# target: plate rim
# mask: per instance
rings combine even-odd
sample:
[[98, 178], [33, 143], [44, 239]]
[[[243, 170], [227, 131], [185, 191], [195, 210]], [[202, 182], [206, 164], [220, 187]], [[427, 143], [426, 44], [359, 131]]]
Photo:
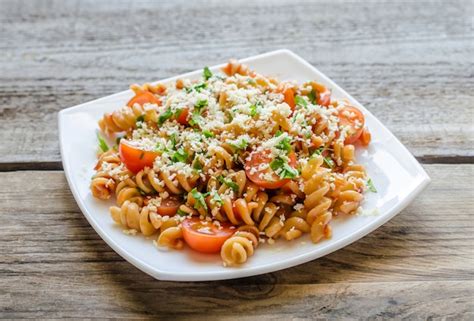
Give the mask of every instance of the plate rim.
[[[286, 49], [280, 49], [238, 60], [244, 62], [267, 58], [281, 54], [289, 55], [307, 68], [316, 73], [334, 88], [338, 89], [352, 101], [358, 108], [362, 109], [364, 113], [369, 114], [376, 123], [385, 129], [388, 134], [403, 150], [408, 157], [410, 162], [414, 165], [420, 178], [410, 186], [408, 196], [372, 221], [355, 232], [344, 236], [331, 245], [317, 251], [311, 251], [288, 259], [254, 267], [230, 268], [226, 271], [218, 272], [214, 271], [193, 273], [173, 272], [163, 271], [158, 268], [147, 263], [130, 254], [106, 232], [102, 228], [89, 212], [80, 196], [67, 161], [64, 152], [65, 139], [63, 125], [63, 119], [65, 115], [92, 103], [107, 99], [127, 93], [131, 94], [131, 90], [126, 90], [63, 109], [58, 112], [58, 132], [61, 157], [64, 173], [73, 196], [82, 213], [95, 231], [114, 251], [127, 261], [142, 271], [159, 280], [176, 281], [213, 281], [239, 278], [264, 274], [296, 266], [319, 258], [336, 251], [364, 237], [390, 220], [412, 202], [429, 183], [431, 179], [421, 165], [411, 153], [385, 125], [381, 122], [368, 110], [342, 88], [311, 64], [290, 50]], [[166, 82], [192, 75], [201, 70], [196, 70], [154, 82]], [[213, 70], [222, 67], [225, 63], [209, 67]]]

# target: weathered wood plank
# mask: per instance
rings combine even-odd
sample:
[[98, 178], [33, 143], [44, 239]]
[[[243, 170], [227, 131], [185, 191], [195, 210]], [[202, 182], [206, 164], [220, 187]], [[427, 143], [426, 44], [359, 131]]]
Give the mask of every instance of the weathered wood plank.
[[407, 209], [381, 228], [355, 243], [328, 256], [297, 267], [265, 275], [229, 281], [184, 283], [156, 281], [120, 258], [96, 234], [79, 211], [70, 193], [62, 172], [16, 172], [0, 173], [0, 213], [2, 221], [0, 228], [0, 315], [10, 318], [19, 317], [41, 318], [70, 317], [86, 318], [91, 317], [151, 318], [155, 316], [170, 318], [179, 314], [200, 319], [219, 316], [226, 320], [242, 316], [266, 319], [308, 318], [313, 317], [347, 319], [356, 317], [378, 319], [394, 317], [399, 318], [419, 319], [447, 317], [458, 320], [468, 320], [474, 315], [473, 251], [474, 165], [425, 165], [433, 182]]
[[401, 139], [418, 158], [431, 162], [439, 160], [449, 162], [451, 157], [462, 156], [461, 161], [472, 162], [474, 137], [472, 119], [474, 81], [471, 57], [474, 37], [471, 21], [472, 4], [468, 1], [456, 1], [448, 6], [440, 2], [414, 2], [390, 3], [333, 1], [329, 3], [282, 1], [261, 2], [234, 1], [224, 4], [215, 0], [196, 3], [179, 2], [118, 2], [112, 6], [91, 1], [36, 1], [0, 1], [0, 8], [0, 134], [0, 161], [10, 169], [16, 166], [27, 168], [33, 162], [47, 162], [60, 169], [56, 117], [58, 110], [125, 89], [131, 83], [159, 79], [224, 61], [231, 57], [244, 57], [267, 51], [286, 47], [301, 55], [345, 88], [365, 105]]

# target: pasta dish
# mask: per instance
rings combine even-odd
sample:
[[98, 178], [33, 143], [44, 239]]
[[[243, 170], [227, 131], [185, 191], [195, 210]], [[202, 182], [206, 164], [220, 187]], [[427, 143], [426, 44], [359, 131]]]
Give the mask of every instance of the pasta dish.
[[367, 147], [372, 137], [365, 125], [363, 113], [349, 102], [333, 97], [329, 88], [313, 80], [300, 84], [261, 75], [235, 60], [231, 60], [220, 72], [213, 72], [206, 66], [199, 80], [179, 79], [169, 85], [157, 84], [131, 85], [135, 97], [111, 113], [106, 113], [99, 121], [100, 133], [98, 137], [100, 150], [90, 186], [93, 197], [104, 200], [115, 197], [116, 205], [110, 208], [111, 217], [128, 234], [142, 234], [153, 239], [157, 246], [180, 249], [186, 246], [203, 253], [220, 253], [224, 266], [235, 266], [246, 262], [260, 244], [284, 240], [291, 241], [307, 233], [314, 244], [332, 237], [331, 222], [335, 216], [355, 214], [359, 209], [365, 192], [374, 188], [362, 165], [356, 162], [354, 149]]

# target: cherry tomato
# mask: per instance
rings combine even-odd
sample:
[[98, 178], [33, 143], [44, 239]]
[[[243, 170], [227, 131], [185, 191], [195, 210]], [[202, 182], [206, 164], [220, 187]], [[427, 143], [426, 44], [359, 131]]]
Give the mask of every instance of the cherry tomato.
[[[270, 164], [272, 160], [269, 150], [265, 152], [255, 152], [251, 154], [250, 159], [246, 162], [245, 167], [246, 174], [249, 179], [259, 186], [264, 188], [271, 189], [276, 189], [281, 187], [291, 180], [289, 179], [281, 179], [272, 169], [268, 167], [262, 170], [258, 170], [258, 167], [262, 164]], [[297, 163], [296, 156], [294, 152], [290, 152], [289, 156], [289, 165], [295, 168]], [[267, 179], [260, 177], [270, 172], [272, 179]]]
[[184, 108], [181, 112], [177, 118], [177, 122], [178, 122], [183, 125], [188, 125], [188, 120], [187, 120], [189, 112], [189, 110], [188, 108]]
[[293, 112], [295, 108], [295, 94], [293, 89], [291, 88], [286, 88], [283, 92], [284, 96], [284, 100], [290, 107]]
[[157, 207], [157, 213], [163, 216], [174, 216], [178, 210], [178, 209], [181, 204], [181, 203], [178, 199], [170, 197], [166, 198], [168, 199], [163, 199], [159, 207]]
[[358, 140], [362, 133], [364, 126], [365, 119], [361, 111], [355, 107], [351, 106], [345, 106], [339, 113], [338, 118], [339, 116], [339, 124], [342, 126], [348, 126], [349, 128], [346, 133], [345, 144], [353, 144]]
[[220, 228], [211, 222], [204, 221], [203, 223], [199, 218], [187, 218], [182, 223], [184, 240], [194, 250], [205, 253], [215, 253], [219, 252], [224, 242], [234, 234], [235, 229], [230, 229], [231, 225], [227, 223], [220, 223], [221, 227]]
[[327, 106], [325, 107], [329, 106], [331, 99], [331, 93], [329, 89], [325, 86], [319, 83], [314, 82], [312, 85], [313, 89], [317, 92], [317, 101], [318, 105]]
[[127, 102], [127, 106], [131, 107], [136, 103], [140, 105], [144, 105], [146, 103], [150, 103], [160, 105], [161, 101], [154, 95], [150, 92], [144, 91], [143, 92], [137, 93], [132, 99]]
[[134, 173], [136, 173], [146, 167], [152, 167], [155, 159], [159, 154], [151, 151], [145, 151], [133, 146], [129, 141], [122, 139], [119, 145], [119, 151], [120, 157], [122, 161], [128, 169]]
[[359, 138], [360, 141], [363, 146], [368, 146], [371, 140], [371, 135], [367, 128], [364, 128]]

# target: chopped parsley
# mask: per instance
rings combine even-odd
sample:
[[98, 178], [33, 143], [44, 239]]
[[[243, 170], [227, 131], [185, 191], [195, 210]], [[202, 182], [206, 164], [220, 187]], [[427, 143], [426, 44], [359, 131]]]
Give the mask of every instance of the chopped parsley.
[[375, 187], [371, 178], [369, 178], [366, 183], [367, 186], [369, 190], [370, 191], [374, 193], [377, 193], [377, 189]]
[[219, 177], [218, 175], [218, 181], [222, 184], [224, 184], [230, 188], [235, 192], [238, 192], [239, 190], [239, 186], [234, 182], [230, 179], [226, 179], [224, 176], [220, 175]]
[[215, 137], [215, 134], [208, 130], [204, 130], [203, 132], [202, 130], [202, 134], [207, 138], [210, 138]]
[[260, 102], [256, 102], [258, 103], [252, 104], [249, 108], [250, 112], [250, 116], [254, 117], [256, 115], [259, 113], [259, 109], [262, 107], [262, 103]]
[[144, 122], [145, 120], [145, 119], [144, 115], [141, 115], [136, 118], [136, 122]]
[[219, 194], [216, 191], [212, 196], [212, 201], [213, 199], [214, 203], [222, 205], [223, 203], [223, 201]]
[[176, 110], [174, 114], [175, 117], [178, 118], [180, 116], [184, 109], [180, 108]]
[[298, 176], [299, 175], [298, 170], [297, 170], [289, 165], [286, 161], [279, 157], [277, 157], [270, 163], [270, 167], [281, 179], [285, 179], [287, 178], [292, 179]]
[[[334, 165], [334, 161], [329, 157], [324, 157], [323, 155], [323, 158], [324, 162], [328, 167], [332, 168]], [[321, 155], [322, 157], [322, 154], [325, 149], [324, 147], [320, 147], [313, 153], [319, 155]]]
[[195, 188], [190, 192], [195, 201], [194, 208], [196, 209], [203, 208], [206, 210], [208, 209], [207, 205], [205, 201], [205, 197], [209, 195], [209, 193], [204, 193], [206, 194], [201, 193]]
[[248, 141], [242, 138], [241, 137], [240, 141], [234, 142], [230, 142], [229, 140], [228, 144], [232, 146], [234, 148], [238, 150], [244, 150], [246, 149], [248, 145]]
[[102, 138], [98, 133], [97, 136], [99, 147], [102, 151], [103, 152], [107, 152], [109, 149], [109, 147], [104, 139], [105, 138]]
[[208, 100], [204, 99], [200, 100], [198, 100], [195, 105], [195, 109], [199, 112], [208, 105]]
[[296, 105], [299, 105], [303, 107], [307, 107], [307, 102], [303, 97], [299, 96], [295, 96], [295, 101]]
[[203, 120], [203, 117], [198, 113], [193, 113], [190, 120], [189, 119], [189, 124], [192, 126], [196, 126], [194, 125], [200, 126], [200, 124]]
[[186, 88], [186, 92], [189, 93], [193, 91], [194, 89], [196, 92], [200, 92], [204, 89], [207, 88], [207, 84], [203, 82], [204, 83], [200, 83], [188, 88]]
[[188, 153], [181, 148], [180, 148], [172, 155], [171, 160], [174, 162], [180, 162], [185, 163], [187, 160], [189, 155], [188, 154]]
[[169, 107], [165, 112], [160, 115], [158, 120], [158, 124], [161, 125], [167, 120], [171, 118], [173, 115], [173, 113]]
[[174, 149], [176, 148], [177, 140], [177, 135], [176, 133], [172, 133], [170, 136], [171, 145], [172, 147], [170, 148]]
[[196, 158], [195, 158], [192, 165], [193, 169], [198, 170], [198, 171], [202, 170], [203, 167], [200, 161]]
[[176, 213], [177, 215], [182, 216], [187, 216], [188, 214], [188, 213], [180, 209], [178, 209]]
[[286, 137], [280, 141], [276, 146], [278, 149], [286, 151], [288, 153], [290, 152], [292, 148], [291, 147], [291, 139], [288, 137]]
[[317, 95], [314, 89], [312, 89], [310, 93], [309, 92], [308, 97], [310, 101], [312, 104], [316, 104], [317, 102]]
[[213, 75], [213, 74], [207, 66], [205, 68], [204, 66], [203, 73], [203, 78], [206, 80], [210, 79]]

